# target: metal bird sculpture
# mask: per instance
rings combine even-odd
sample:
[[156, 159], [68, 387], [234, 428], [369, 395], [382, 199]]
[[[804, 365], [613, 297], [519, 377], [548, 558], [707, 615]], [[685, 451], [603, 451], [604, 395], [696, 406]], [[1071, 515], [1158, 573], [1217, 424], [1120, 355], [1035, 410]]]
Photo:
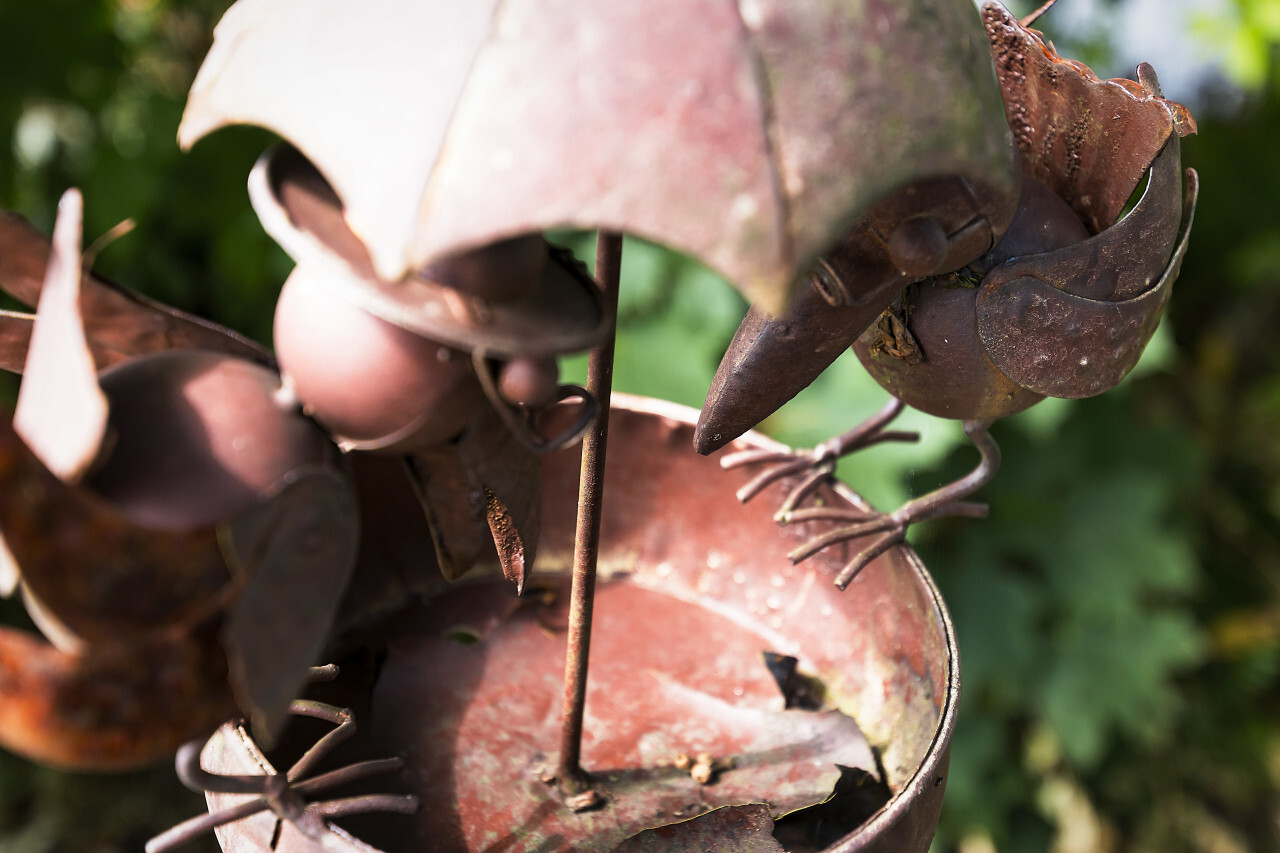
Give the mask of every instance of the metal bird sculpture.
[[[772, 467], [739, 492], [744, 501], [778, 478], [808, 472], [777, 513], [784, 523], [829, 516], [821, 508], [800, 506], [813, 483], [832, 472], [837, 457], [870, 444], [916, 437], [885, 429], [905, 404], [943, 418], [960, 419], [983, 457], [971, 475], [887, 513], [845, 518], [851, 524], [795, 551], [797, 561], [834, 542], [861, 540], [838, 583], [843, 586], [876, 555], [901, 540], [912, 522], [948, 514], [982, 515], [985, 507], [962, 500], [994, 476], [1000, 457], [987, 429], [993, 421], [1031, 406], [1046, 396], [1077, 398], [1098, 394], [1116, 385], [1133, 367], [1159, 322], [1186, 249], [1199, 182], [1189, 169], [1184, 193], [1178, 139], [1196, 129], [1185, 107], [1163, 98], [1154, 70], [1143, 63], [1137, 80], [1100, 80], [1081, 63], [1061, 58], [1048, 41], [990, 1], [981, 8], [1009, 124], [1020, 158], [1023, 184], [1016, 214], [997, 242], [962, 263], [903, 264], [903, 257], [940, 259], [943, 252], [868, 242], [874, 223], [859, 221], [839, 247], [820, 261], [805, 288], [779, 318], [754, 309], [745, 317], [714, 378], [694, 440], [698, 452], [711, 453], [770, 415], [852, 346], [867, 370], [894, 398], [881, 413], [843, 436], [795, 456], [750, 454], [725, 458], [725, 466], [771, 463]], [[1144, 179], [1147, 184], [1134, 208], [1119, 216]], [[919, 247], [934, 242], [921, 225]]]

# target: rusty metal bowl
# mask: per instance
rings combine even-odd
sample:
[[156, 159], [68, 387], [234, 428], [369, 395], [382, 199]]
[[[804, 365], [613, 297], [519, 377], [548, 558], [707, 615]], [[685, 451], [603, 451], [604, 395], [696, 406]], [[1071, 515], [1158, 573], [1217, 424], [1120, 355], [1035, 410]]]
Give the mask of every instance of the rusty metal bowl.
[[[378, 633], [387, 644], [372, 692], [340, 699], [356, 708], [361, 729], [343, 760], [400, 754], [407, 763], [397, 784], [424, 803], [417, 815], [368, 815], [339, 821], [323, 839], [310, 839], [266, 813], [218, 829], [224, 850], [608, 850], [656, 822], [629, 803], [626, 787], [643, 788], [668, 823], [691, 817], [679, 798], [688, 794], [697, 813], [727, 802], [772, 802], [773, 791], [735, 792], [733, 768], [709, 786], [675, 778], [665, 756], [674, 744], [688, 743], [691, 751], [717, 738], [684, 710], [653, 701], [664, 683], [698, 695], [699, 706], [782, 707], [759, 659], [764, 649], [798, 658], [800, 670], [823, 684], [826, 702], [856, 720], [872, 749], [889, 799], [856, 828], [823, 850], [925, 852], [934, 833], [943, 797], [959, 691], [958, 655], [952, 625], [929, 573], [909, 547], [896, 547], [877, 559], [842, 593], [831, 582], [859, 542], [829, 548], [797, 567], [785, 557], [789, 550], [832, 525], [817, 521], [779, 529], [771, 515], [787, 483], [745, 506], [733, 494], [747, 476], [689, 450], [697, 412], [667, 403], [618, 395], [612, 413], [596, 617], [583, 758], [609, 802], [604, 808], [577, 814], [556, 802], [554, 788], [538, 780], [556, 743], [564, 637], [557, 620], [564, 576], [572, 559], [579, 454], [568, 450], [546, 456], [542, 545], [530, 590], [522, 600], [491, 577], [460, 583], [388, 622]], [[228, 724], [205, 747], [201, 764], [212, 773], [273, 773], [272, 764], [240, 725]], [[819, 492], [821, 501], [865, 508], [862, 498], [838, 483]], [[738, 449], [780, 447], [753, 432], [736, 441]], [[238, 803], [236, 795], [209, 794], [213, 811]]]

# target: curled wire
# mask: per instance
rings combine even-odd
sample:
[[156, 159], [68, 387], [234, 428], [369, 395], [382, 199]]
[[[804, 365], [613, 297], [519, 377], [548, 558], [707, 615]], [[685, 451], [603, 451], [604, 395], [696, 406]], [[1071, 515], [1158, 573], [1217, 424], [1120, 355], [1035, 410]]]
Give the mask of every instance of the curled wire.
[[187, 820], [151, 839], [145, 847], [146, 853], [166, 853], [216, 828], [268, 811], [277, 817], [277, 838], [280, 822], [287, 821], [308, 837], [318, 839], [328, 830], [328, 820], [338, 817], [369, 812], [413, 813], [420, 807], [417, 798], [409, 795], [373, 794], [313, 801], [317, 795], [357, 780], [399, 771], [404, 765], [399, 757], [359, 762], [306, 779], [315, 766], [337, 746], [355, 734], [355, 723], [350, 710], [310, 700], [297, 700], [290, 706], [290, 713], [333, 723], [337, 727], [317, 740], [284, 774], [240, 775], [210, 773], [201, 767], [200, 760], [203, 744], [198, 741], [189, 742], [179, 749], [175, 759], [175, 767], [182, 784], [198, 793], [215, 793], [253, 796], [252, 800]]
[[[513, 405], [505, 400], [498, 391], [491, 357], [484, 350], [478, 349], [472, 352], [474, 369], [486, 396], [497, 413], [514, 436], [532, 450], [538, 453], [552, 452], [577, 444], [595, 420], [599, 407], [597, 400], [590, 392], [580, 386], [569, 384], [558, 384], [555, 397], [548, 405], [536, 409], [531, 407]], [[533, 423], [539, 413], [559, 403], [574, 399], [581, 400], [580, 410], [573, 423], [558, 435], [550, 438], [540, 436]]]

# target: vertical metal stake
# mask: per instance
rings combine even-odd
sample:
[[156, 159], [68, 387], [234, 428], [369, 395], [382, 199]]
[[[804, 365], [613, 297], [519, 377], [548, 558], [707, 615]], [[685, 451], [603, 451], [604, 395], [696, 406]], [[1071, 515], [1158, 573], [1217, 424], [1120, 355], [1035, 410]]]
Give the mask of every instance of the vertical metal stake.
[[568, 629], [565, 686], [557, 777], [562, 793], [569, 796], [579, 795], [590, 788], [590, 777], [581, 767], [581, 748], [596, 571], [599, 549], [601, 511], [612, 383], [622, 242], [621, 234], [601, 231], [597, 240], [596, 277], [611, 324], [610, 336], [590, 353], [587, 388], [599, 404], [596, 420], [584, 437]]

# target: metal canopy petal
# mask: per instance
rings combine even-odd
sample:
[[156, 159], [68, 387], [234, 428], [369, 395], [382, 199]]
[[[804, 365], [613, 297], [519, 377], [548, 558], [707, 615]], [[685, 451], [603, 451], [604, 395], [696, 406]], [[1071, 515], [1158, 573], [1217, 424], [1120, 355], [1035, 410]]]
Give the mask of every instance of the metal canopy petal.
[[1009, 137], [977, 13], [965, 0], [914, 0], [893, 4], [821, 0], [655, 0], [642, 4], [571, 4], [566, 0], [430, 3], [407, 0], [239, 0], [217, 28], [215, 43], [193, 87], [178, 139], [185, 147], [225, 123], [252, 122], [279, 132], [305, 153], [341, 195], [350, 228], [366, 243], [379, 276], [393, 281], [449, 252], [552, 226], [598, 227], [638, 234], [692, 254], [721, 272], [770, 312], [783, 308], [795, 279], [859, 213], [888, 191], [929, 174], [958, 174], [998, 184], [1007, 176]]
[[496, 0], [456, 3], [422, 3], [411, 0], [244, 0], [233, 5], [216, 28], [214, 43], [193, 85], [177, 138], [184, 148], [215, 128], [234, 123], [260, 124], [293, 141], [318, 166], [343, 198], [352, 229], [369, 244], [382, 277], [397, 280], [405, 268], [419, 201], [476, 50], [488, 33]]

